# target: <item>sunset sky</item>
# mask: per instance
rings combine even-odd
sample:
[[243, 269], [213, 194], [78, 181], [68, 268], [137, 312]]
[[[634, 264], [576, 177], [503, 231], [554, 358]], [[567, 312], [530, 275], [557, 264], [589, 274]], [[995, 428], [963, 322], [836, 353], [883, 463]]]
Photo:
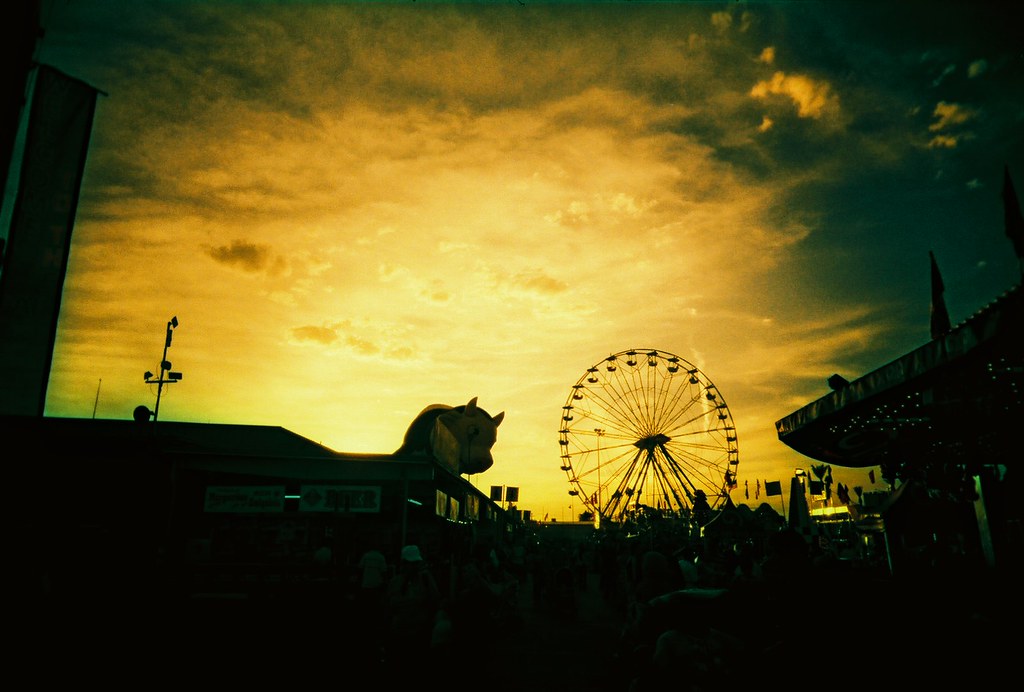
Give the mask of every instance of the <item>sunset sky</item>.
[[[504, 410], [491, 470], [472, 478], [473, 484], [519, 486], [521, 508], [564, 521], [582, 509], [559, 466], [559, 416], [571, 387], [592, 365], [628, 348], [665, 350], [695, 364], [717, 385], [736, 423], [740, 457], [737, 502], [754, 503], [754, 480], [784, 480], [815, 462], [779, 442], [774, 422], [827, 393], [832, 372], [854, 379], [929, 341], [929, 250], [942, 272], [949, 315], [957, 324], [1021, 280], [1017, 259], [1003, 229], [1003, 166], [1024, 189], [1024, 59], [1018, 27], [1001, 15], [1000, 3], [898, 2], [166, 2], [45, 0], [37, 59], [97, 88], [99, 96], [65, 284], [45, 415], [129, 419], [135, 406], [156, 404], [142, 373], [159, 369], [167, 321], [179, 319], [168, 358], [185, 377], [162, 395], [159, 420], [280, 426], [341, 452], [394, 452], [413, 418], [428, 404], [463, 404], [473, 397], [492, 415]], [[867, 469], [832, 468], [837, 481], [871, 490]]]

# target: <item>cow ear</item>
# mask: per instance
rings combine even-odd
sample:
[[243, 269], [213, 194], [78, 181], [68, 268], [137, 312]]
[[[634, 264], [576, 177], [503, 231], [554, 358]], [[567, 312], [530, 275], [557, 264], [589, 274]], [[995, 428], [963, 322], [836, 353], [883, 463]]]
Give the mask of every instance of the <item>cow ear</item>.
[[496, 428], [501, 423], [504, 417], [504, 411], [492, 416], [492, 420]]
[[469, 416], [473, 416], [476, 414], [477, 404], [477, 397], [473, 397], [466, 406], [464, 411], [464, 415]]

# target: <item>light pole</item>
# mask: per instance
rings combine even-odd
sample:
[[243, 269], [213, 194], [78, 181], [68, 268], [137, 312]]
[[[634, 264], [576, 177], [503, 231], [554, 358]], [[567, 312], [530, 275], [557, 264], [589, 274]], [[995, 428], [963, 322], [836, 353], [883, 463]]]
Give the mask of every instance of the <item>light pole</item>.
[[157, 392], [156, 403], [152, 417], [155, 424], [158, 415], [162, 390], [164, 385], [173, 383], [181, 380], [183, 376], [181, 372], [171, 371], [172, 364], [167, 359], [167, 351], [171, 345], [173, 329], [177, 327], [179, 323], [175, 315], [167, 324], [164, 349], [162, 359], [160, 363], [160, 375], [155, 380], [153, 373], [149, 371], [144, 372], [144, 379], [147, 384], [157, 384]]
[[601, 477], [601, 469], [600, 450], [601, 438], [605, 433], [604, 429], [596, 428], [594, 430], [597, 436], [597, 446], [596, 450], [597, 456], [597, 479], [598, 483], [597, 496], [597, 514], [596, 521], [599, 527], [602, 514], [602, 505], [601, 494], [602, 490]]

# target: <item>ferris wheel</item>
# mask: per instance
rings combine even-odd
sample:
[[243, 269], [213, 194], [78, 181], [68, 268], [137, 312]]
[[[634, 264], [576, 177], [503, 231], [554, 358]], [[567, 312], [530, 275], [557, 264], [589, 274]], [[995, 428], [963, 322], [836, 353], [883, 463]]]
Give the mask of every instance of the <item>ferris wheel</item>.
[[736, 485], [738, 458], [737, 434], [732, 417], [720, 391], [696, 366], [677, 356], [661, 350], [632, 349], [615, 353], [589, 368], [571, 388], [562, 412], [559, 439], [562, 465], [570, 484], [569, 494], [577, 497], [602, 520], [621, 522], [643, 512], [655, 512], [662, 516], [691, 516], [695, 509], [718, 508]]

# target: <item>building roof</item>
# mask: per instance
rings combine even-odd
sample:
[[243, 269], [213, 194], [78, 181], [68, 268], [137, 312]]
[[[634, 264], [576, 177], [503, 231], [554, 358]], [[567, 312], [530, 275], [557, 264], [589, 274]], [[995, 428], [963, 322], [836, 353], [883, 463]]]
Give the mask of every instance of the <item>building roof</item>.
[[890, 459], [993, 463], [1006, 463], [1019, 442], [1018, 428], [1024, 416], [1024, 298], [1019, 284], [943, 335], [877, 369], [821, 397], [776, 422], [778, 438], [793, 449], [813, 459], [842, 466], [861, 468], [880, 464]]
[[11, 449], [28, 450], [32, 457], [46, 459], [49, 464], [81, 464], [96, 460], [131, 461], [141, 453], [150, 453], [174, 460], [183, 468], [252, 475], [333, 480], [383, 480], [389, 478], [428, 479], [433, 476], [435, 464], [425, 455], [358, 454], [337, 452], [281, 427], [271, 426], [160, 421], [155, 423], [124, 420], [18, 416], [0, 416], [0, 432]]

